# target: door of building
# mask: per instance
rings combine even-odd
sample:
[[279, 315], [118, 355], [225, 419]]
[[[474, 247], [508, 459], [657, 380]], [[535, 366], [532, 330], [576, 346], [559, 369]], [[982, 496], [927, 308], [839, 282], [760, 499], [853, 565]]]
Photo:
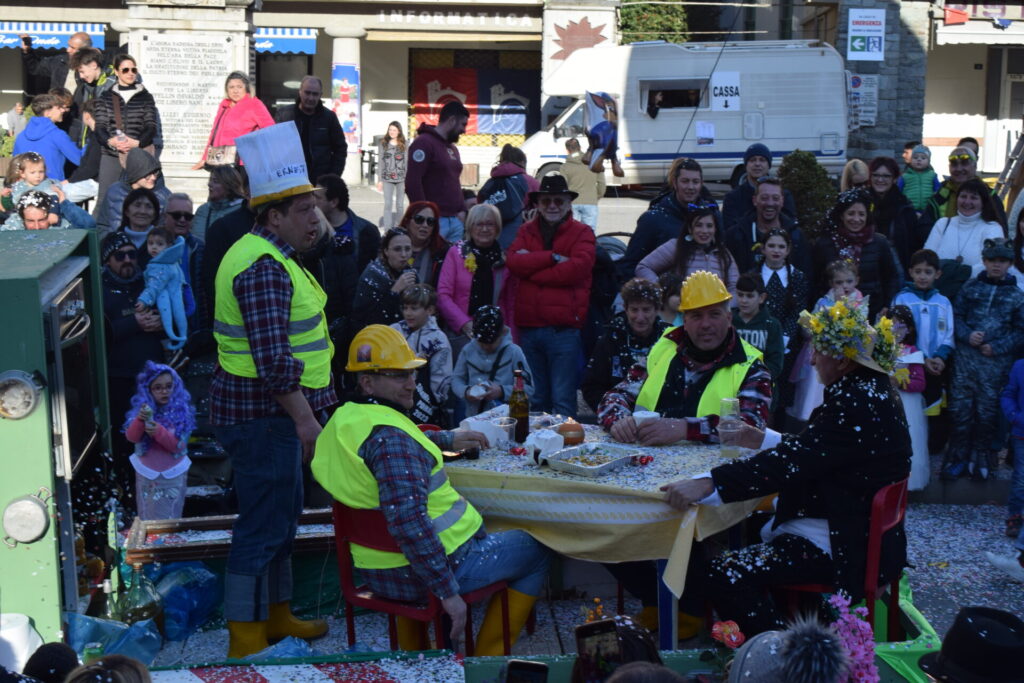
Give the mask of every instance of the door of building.
[[1017, 139], [1022, 134], [1022, 116], [1024, 116], [1024, 49], [1008, 48], [1002, 50], [1003, 54], [997, 110], [987, 118], [984, 147], [982, 151], [982, 171], [997, 173], [1003, 169], [1007, 156], [1013, 149]]

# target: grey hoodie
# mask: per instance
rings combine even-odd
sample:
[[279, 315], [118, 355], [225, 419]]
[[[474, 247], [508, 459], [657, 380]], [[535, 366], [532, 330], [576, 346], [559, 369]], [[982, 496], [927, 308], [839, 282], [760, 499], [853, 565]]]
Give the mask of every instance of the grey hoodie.
[[[513, 371], [521, 366], [525, 371], [525, 389], [528, 397], [532, 397], [533, 389], [531, 373], [523, 351], [512, 340], [508, 329], [506, 326], [499, 346], [494, 353], [488, 354], [475, 339], [465, 346], [459, 355], [455, 367], [452, 380], [452, 390], [457, 399], [465, 400], [465, 391], [471, 386], [490, 381], [492, 371], [500, 354], [501, 357], [493, 380], [502, 386], [503, 393], [500, 402], [507, 402], [512, 392], [514, 375]], [[466, 401], [467, 408], [466, 415], [471, 416], [491, 407], [480, 402]]]

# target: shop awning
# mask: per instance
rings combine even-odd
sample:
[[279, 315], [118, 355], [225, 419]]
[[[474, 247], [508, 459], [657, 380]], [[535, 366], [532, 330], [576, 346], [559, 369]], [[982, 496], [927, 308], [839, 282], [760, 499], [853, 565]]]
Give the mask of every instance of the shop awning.
[[105, 46], [104, 39], [105, 25], [94, 23], [64, 23], [0, 21], [0, 48], [20, 48], [21, 44], [20, 34], [26, 34], [32, 37], [33, 46], [37, 48], [58, 49], [63, 49], [67, 47], [68, 39], [75, 33], [84, 32], [90, 35], [93, 46], [102, 50]]
[[257, 27], [253, 36], [254, 44], [257, 52], [264, 53], [291, 53], [312, 55], [316, 53], [316, 46], [317, 30], [308, 28], [279, 28]]

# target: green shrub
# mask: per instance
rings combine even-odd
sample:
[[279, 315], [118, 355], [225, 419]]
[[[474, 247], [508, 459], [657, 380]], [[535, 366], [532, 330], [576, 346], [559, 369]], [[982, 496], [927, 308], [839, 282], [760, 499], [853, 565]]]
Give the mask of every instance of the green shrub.
[[811, 242], [817, 237], [817, 228], [820, 220], [834, 204], [836, 196], [834, 184], [823, 167], [818, 163], [813, 153], [798, 149], [785, 156], [780, 166], [778, 174], [784, 188], [792, 193], [797, 209], [797, 221], [806, 238]]

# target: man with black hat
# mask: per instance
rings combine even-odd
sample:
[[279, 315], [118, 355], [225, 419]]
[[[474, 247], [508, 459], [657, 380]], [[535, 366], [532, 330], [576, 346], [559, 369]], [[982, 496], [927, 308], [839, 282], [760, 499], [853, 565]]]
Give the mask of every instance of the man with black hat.
[[[722, 216], [723, 228], [726, 232], [741, 221], [745, 214], [751, 210], [756, 190], [760, 179], [768, 176], [773, 162], [773, 154], [764, 143], [754, 143], [749, 146], [744, 154], [744, 171], [735, 188], [727, 193], [723, 201]], [[796, 220], [796, 206], [791, 192], [783, 189], [783, 202], [781, 211], [791, 223]], [[745, 272], [741, 267], [740, 273]]]
[[[687, 578], [687, 594], [709, 597], [723, 620], [736, 620], [746, 637], [785, 626], [766, 589], [772, 585], [826, 583], [849, 594], [854, 602], [863, 598], [869, 521], [873, 497], [883, 487], [909, 477], [911, 445], [903, 406], [889, 378], [899, 353], [890, 318], [881, 318], [876, 330], [867, 323], [865, 310], [841, 299], [825, 310], [801, 315], [801, 324], [811, 333], [812, 361], [825, 388], [824, 402], [812, 415], [807, 427], [798, 434], [765, 433], [745, 424], [739, 445], [765, 449], [751, 457], [716, 467], [707, 475], [662, 486], [670, 505], [684, 511], [691, 505], [741, 501], [778, 493], [775, 516], [761, 531], [763, 543], [724, 553], [704, 564], [692, 556]], [[906, 565], [906, 539], [902, 522], [882, 536], [879, 585], [892, 581]]]
[[962, 608], [944, 637], [940, 650], [927, 653], [918, 660], [918, 667], [928, 675], [929, 680], [950, 683], [1024, 683], [1024, 621], [1011, 613], [988, 607], [972, 606]]
[[576, 391], [579, 385], [579, 361], [582, 351], [581, 330], [587, 319], [596, 245], [594, 234], [590, 227], [572, 218], [571, 205], [578, 194], [569, 190], [565, 177], [553, 172], [542, 179], [539, 190], [529, 193], [530, 202], [538, 207], [537, 216], [522, 226], [507, 252], [508, 269], [519, 278], [515, 318], [520, 331], [520, 343], [533, 374], [534, 386], [533, 402], [537, 410], [573, 416], [577, 413]]
[[250, 206], [256, 214], [256, 226], [229, 248], [219, 266], [215, 281], [214, 334], [218, 349], [218, 360], [210, 390], [210, 419], [219, 441], [231, 457], [239, 508], [227, 565], [224, 608], [230, 639], [228, 657], [239, 658], [266, 649], [269, 640], [287, 637], [314, 638], [325, 634], [328, 627], [324, 620], [301, 621], [291, 614], [291, 548], [303, 502], [303, 460], [309, 461], [322, 426], [317, 414], [337, 402], [331, 378], [332, 349], [324, 313], [327, 296], [297, 257], [317, 240], [320, 222], [295, 123], [287, 121], [235, 139], [250, 178]]

